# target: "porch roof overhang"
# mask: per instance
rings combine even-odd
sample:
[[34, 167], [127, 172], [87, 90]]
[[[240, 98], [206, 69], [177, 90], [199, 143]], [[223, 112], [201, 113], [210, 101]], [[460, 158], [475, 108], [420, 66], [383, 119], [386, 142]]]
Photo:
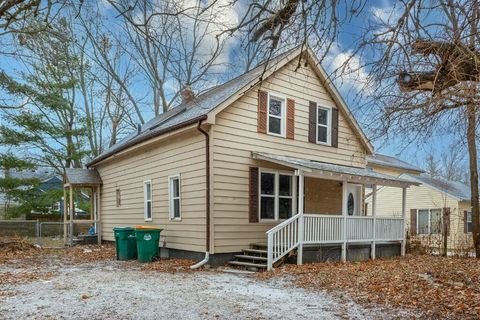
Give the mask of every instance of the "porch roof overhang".
[[103, 183], [97, 170], [92, 169], [74, 168], [67, 168], [65, 171], [65, 183], [64, 187], [94, 187], [99, 186]]
[[412, 185], [421, 185], [416, 181], [410, 180], [370, 171], [365, 168], [352, 167], [333, 164], [310, 160], [296, 158], [285, 156], [256, 152], [252, 152], [252, 158], [254, 159], [267, 161], [293, 168], [297, 170], [303, 171], [305, 176], [310, 176], [324, 179], [345, 181], [356, 183], [372, 184], [397, 187], [408, 187]]

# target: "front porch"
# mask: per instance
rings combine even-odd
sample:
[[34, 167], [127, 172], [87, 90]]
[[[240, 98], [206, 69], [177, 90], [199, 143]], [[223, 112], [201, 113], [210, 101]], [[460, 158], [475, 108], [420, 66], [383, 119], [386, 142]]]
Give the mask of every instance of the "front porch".
[[[405, 252], [406, 190], [413, 182], [369, 171], [365, 169], [348, 167], [286, 157], [258, 153], [254, 153], [253, 157], [258, 160], [267, 161], [294, 169], [297, 183], [298, 197], [293, 205], [295, 214], [266, 232], [267, 240], [267, 269], [271, 269], [275, 263], [294, 250], [297, 252], [297, 264], [303, 264], [303, 250], [305, 246], [326, 245], [336, 245], [341, 247], [341, 261], [347, 261], [347, 245], [370, 245], [370, 257], [375, 260], [377, 244], [400, 243], [402, 256]], [[402, 218], [383, 216], [377, 212], [376, 204], [377, 194], [377, 186], [391, 186], [401, 188], [402, 198]], [[322, 201], [322, 197], [312, 197], [312, 190], [306, 189], [306, 177], [312, 185], [311, 180], [333, 183], [337, 186], [338, 198], [337, 205], [314, 204]], [[365, 207], [365, 196], [371, 193], [372, 199], [371, 215], [367, 215]], [[329, 197], [332, 203], [336, 202], [335, 197]]]

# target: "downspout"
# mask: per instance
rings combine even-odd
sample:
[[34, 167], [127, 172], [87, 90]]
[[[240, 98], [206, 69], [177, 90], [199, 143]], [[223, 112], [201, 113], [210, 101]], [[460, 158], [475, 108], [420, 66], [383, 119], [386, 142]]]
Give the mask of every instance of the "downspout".
[[190, 266], [191, 269], [196, 269], [201, 267], [206, 264], [209, 260], [210, 238], [210, 143], [209, 134], [205, 130], [201, 128], [201, 126], [203, 119], [198, 122], [197, 128], [205, 137], [205, 158], [206, 166], [205, 170], [206, 172], [206, 247], [205, 256], [203, 260], [194, 265]]

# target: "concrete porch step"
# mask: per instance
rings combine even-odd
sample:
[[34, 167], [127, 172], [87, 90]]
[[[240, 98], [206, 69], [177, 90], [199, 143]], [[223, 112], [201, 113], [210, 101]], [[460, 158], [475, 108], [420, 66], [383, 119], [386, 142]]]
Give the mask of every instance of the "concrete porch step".
[[239, 261], [229, 261], [228, 263], [231, 265], [240, 266], [250, 268], [254, 268], [265, 269], [267, 268], [267, 264], [266, 263], [264, 264], [247, 262]]
[[255, 256], [249, 255], [243, 254], [245, 255], [235, 255], [235, 256], [237, 259], [252, 260], [267, 261], [267, 257], [259, 256]]

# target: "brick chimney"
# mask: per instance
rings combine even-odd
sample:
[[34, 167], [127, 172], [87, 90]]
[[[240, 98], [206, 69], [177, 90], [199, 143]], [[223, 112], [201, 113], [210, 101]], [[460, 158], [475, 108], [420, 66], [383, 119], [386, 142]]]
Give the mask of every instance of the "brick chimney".
[[187, 85], [182, 88], [181, 93], [182, 103], [187, 103], [193, 100], [195, 96], [194, 93], [189, 85]]

